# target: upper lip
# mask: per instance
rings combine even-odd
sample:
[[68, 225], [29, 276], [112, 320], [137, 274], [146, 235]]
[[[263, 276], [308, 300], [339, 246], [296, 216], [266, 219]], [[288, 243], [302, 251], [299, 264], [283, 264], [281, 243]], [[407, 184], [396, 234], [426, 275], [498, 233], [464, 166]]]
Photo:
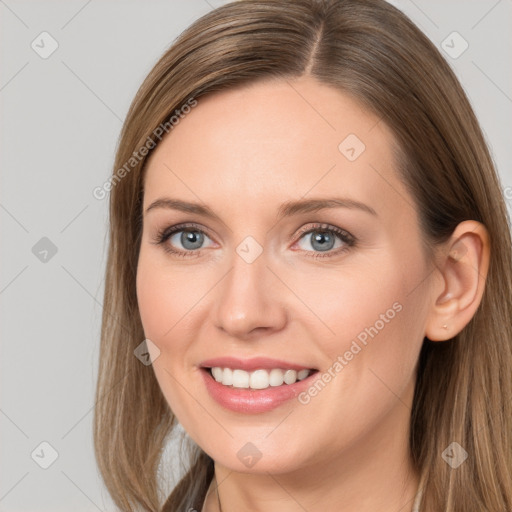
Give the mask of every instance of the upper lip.
[[244, 359], [233, 357], [218, 357], [202, 361], [199, 366], [206, 368], [218, 367], [235, 369], [239, 369], [247, 371], [252, 371], [260, 369], [272, 369], [276, 368], [281, 369], [292, 369], [298, 371], [304, 369], [315, 369], [310, 366], [266, 357], [259, 357]]

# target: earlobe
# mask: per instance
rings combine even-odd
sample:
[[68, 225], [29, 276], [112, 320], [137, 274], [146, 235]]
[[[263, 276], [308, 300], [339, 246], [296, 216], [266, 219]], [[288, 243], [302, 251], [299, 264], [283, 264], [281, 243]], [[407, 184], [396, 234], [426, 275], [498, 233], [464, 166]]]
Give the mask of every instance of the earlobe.
[[432, 341], [444, 341], [452, 338], [460, 332], [469, 322], [476, 312], [482, 298], [488, 271], [490, 256], [490, 244], [488, 232], [484, 225], [476, 221], [468, 220], [460, 223], [454, 231], [451, 237], [440, 249], [436, 261], [436, 281], [432, 288], [430, 311], [426, 322], [425, 336]]

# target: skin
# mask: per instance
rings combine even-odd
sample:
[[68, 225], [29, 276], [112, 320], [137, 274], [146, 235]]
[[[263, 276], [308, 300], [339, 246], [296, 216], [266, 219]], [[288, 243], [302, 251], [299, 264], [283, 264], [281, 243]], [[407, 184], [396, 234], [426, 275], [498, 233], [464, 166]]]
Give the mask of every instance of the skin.
[[[489, 243], [486, 229], [474, 220], [461, 223], [431, 262], [424, 253], [416, 206], [395, 173], [392, 149], [395, 139], [385, 124], [341, 92], [306, 76], [296, 80], [258, 83], [200, 98], [197, 105], [153, 151], [146, 170], [143, 209], [163, 196], [209, 205], [219, 220], [166, 208], [154, 208], [145, 213], [137, 278], [137, 294], [145, 335], [161, 350], [152, 367], [167, 402], [191, 438], [215, 460], [215, 480], [224, 512], [240, 510], [289, 512], [301, 509], [350, 512], [411, 510], [419, 481], [408, 450], [409, 424], [419, 351], [425, 336], [435, 341], [449, 339], [467, 325], [481, 300], [489, 258]], [[244, 358], [263, 356], [287, 360], [326, 372], [362, 331], [374, 324], [396, 302], [403, 307], [306, 406], [293, 399], [271, 411], [259, 414], [236, 413], [222, 408], [208, 394], [198, 367], [204, 359], [229, 355]], [[179, 258], [153, 242], [159, 230], [184, 222], [194, 222], [206, 232], [203, 246], [190, 258]], [[358, 209], [334, 208], [278, 219], [278, 208], [288, 200], [341, 197], [359, 201], [374, 209], [377, 216]], [[344, 229], [358, 240], [352, 247], [339, 240], [330, 257], [314, 258], [314, 254], [326, 255], [312, 244], [312, 234], [298, 234], [301, 228], [315, 227], [316, 222]], [[350, 134], [356, 134], [367, 148], [355, 161], [349, 161], [337, 147]], [[248, 264], [235, 249], [249, 235], [264, 249], [260, 256]], [[239, 460], [236, 453], [249, 441], [261, 451], [261, 459], [250, 469]], [[203, 510], [218, 511], [217, 495], [209, 493]], [[178, 235], [165, 243], [186, 252]]]

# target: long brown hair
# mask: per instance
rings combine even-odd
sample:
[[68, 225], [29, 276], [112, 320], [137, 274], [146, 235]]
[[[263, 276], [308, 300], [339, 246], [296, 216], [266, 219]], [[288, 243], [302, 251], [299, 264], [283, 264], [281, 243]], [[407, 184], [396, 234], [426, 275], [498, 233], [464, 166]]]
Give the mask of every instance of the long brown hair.
[[[415, 200], [427, 250], [448, 239], [458, 223], [471, 218], [484, 224], [490, 234], [491, 258], [484, 294], [478, 310], [464, 330], [448, 342], [434, 343], [425, 338], [421, 352], [411, 420], [410, 450], [422, 478], [421, 512], [502, 512], [512, 509], [512, 254], [509, 219], [497, 174], [475, 115], [458, 80], [435, 46], [404, 14], [383, 0], [240, 0], [215, 9], [191, 25], [164, 54], [145, 79], [130, 108], [120, 138], [111, 184], [110, 205], [110, 232], [94, 425], [95, 452], [101, 474], [114, 502], [124, 511], [199, 510], [213, 475], [213, 461], [198, 447], [194, 447], [186, 473], [166, 501], [158, 478], [163, 446], [177, 423], [160, 390], [151, 366], [142, 365], [133, 352], [145, 338], [138, 310], [135, 283], [140, 240], [144, 165], [148, 157], [139, 148], [156, 146], [159, 141], [157, 127], [164, 125], [175, 112], [192, 99], [200, 104], [202, 96], [252, 82], [277, 79], [292, 79], [307, 74], [353, 97], [381, 119], [393, 132], [399, 147], [396, 157], [398, 172]], [[455, 441], [469, 453], [467, 461], [455, 470], [442, 459], [442, 452]]]

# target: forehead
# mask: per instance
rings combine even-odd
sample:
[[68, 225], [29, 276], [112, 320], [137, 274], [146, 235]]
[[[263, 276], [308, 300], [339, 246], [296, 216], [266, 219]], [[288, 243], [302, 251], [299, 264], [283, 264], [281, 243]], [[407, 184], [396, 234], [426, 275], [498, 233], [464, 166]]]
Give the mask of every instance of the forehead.
[[377, 210], [391, 207], [397, 214], [407, 193], [397, 176], [393, 154], [394, 137], [381, 119], [363, 108], [346, 94], [310, 78], [293, 79], [253, 84], [209, 95], [198, 100], [198, 105], [177, 124], [167, 137], [161, 141], [151, 156], [146, 171], [144, 205], [148, 204], [160, 194], [168, 193], [192, 200], [199, 199], [206, 203], [232, 210], [257, 212], [262, 199], [266, 208], [272, 203], [312, 195], [317, 196], [337, 194], [369, 203]]

